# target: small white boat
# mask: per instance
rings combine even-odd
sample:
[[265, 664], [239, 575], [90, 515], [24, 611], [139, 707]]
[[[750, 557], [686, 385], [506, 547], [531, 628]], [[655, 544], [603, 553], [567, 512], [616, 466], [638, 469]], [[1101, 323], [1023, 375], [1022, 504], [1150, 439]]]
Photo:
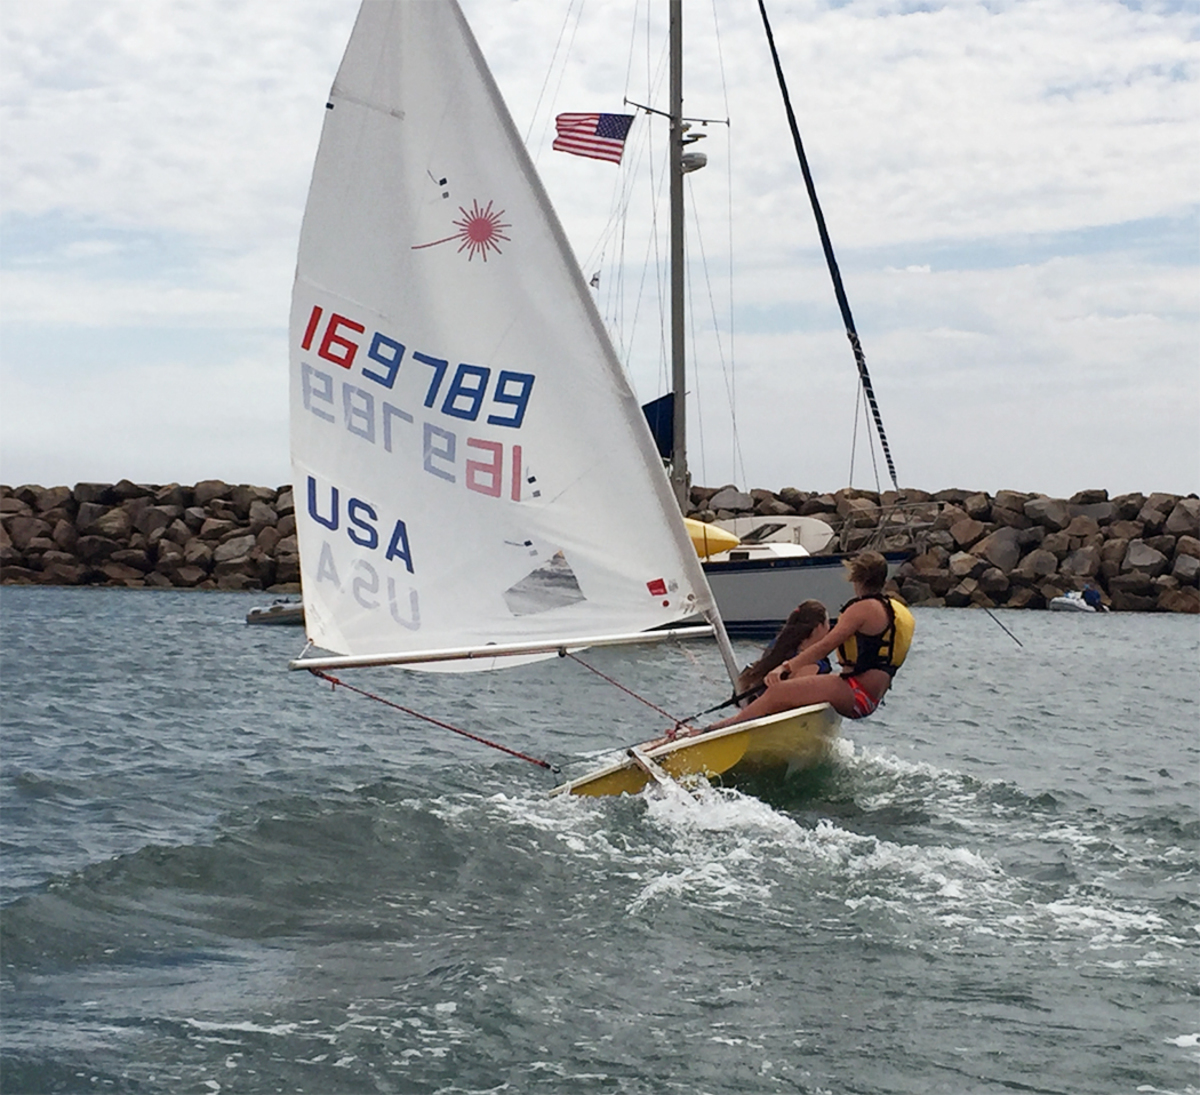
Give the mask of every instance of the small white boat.
[[267, 625], [284, 625], [303, 626], [305, 621], [303, 603], [291, 601], [280, 601], [264, 607], [255, 607], [248, 612], [246, 618], [246, 624]]
[[1105, 612], [1110, 610], [1100, 601], [1097, 594], [1094, 604], [1085, 598], [1084, 593], [1077, 591], [1070, 591], [1063, 595], [1055, 598], [1049, 602], [1048, 606], [1051, 611], [1080, 612], [1090, 613]]

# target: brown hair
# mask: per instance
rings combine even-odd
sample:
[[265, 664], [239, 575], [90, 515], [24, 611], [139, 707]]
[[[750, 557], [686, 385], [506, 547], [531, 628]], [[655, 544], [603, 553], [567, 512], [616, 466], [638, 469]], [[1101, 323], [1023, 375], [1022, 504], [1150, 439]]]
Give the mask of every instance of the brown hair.
[[866, 550], [845, 563], [850, 581], [856, 585], [864, 588], [869, 595], [881, 593], [888, 579], [888, 563], [881, 553]]
[[827, 610], [822, 602], [815, 600], [808, 600], [799, 605], [790, 615], [772, 643], [760, 658], [741, 673], [736, 684], [739, 692], [744, 692], [761, 684], [769, 672], [796, 654], [801, 644], [808, 639], [816, 628], [827, 621]]

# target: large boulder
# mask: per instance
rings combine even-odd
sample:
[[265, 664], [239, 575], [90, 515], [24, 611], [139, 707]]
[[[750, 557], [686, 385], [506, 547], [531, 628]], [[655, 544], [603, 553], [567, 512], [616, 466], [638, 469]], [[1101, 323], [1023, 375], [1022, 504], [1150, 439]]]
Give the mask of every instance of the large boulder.
[[1006, 573], [1014, 569], [1021, 557], [1021, 547], [1018, 529], [1010, 527], [1002, 527], [981, 540], [971, 548], [971, 553], [988, 560], [992, 564]]
[[189, 529], [195, 533], [199, 533], [209, 516], [206, 510], [202, 507], [193, 505], [185, 508], [182, 519]]
[[749, 494], [738, 490], [732, 486], [728, 486], [721, 489], [709, 499], [708, 508], [718, 511], [723, 510], [731, 512], [748, 512], [752, 510], [754, 505], [754, 500]]
[[214, 500], [220, 498], [229, 498], [231, 489], [230, 485], [220, 480], [205, 480], [197, 483], [193, 489], [193, 504], [198, 507], [206, 507]]
[[203, 539], [209, 541], [220, 541], [228, 532], [240, 530], [241, 526], [234, 521], [221, 518], [207, 518], [201, 528], [198, 535]]
[[1080, 514], [1073, 516], [1069, 523], [1064, 531], [1074, 540], [1081, 540], [1101, 535], [1101, 527], [1095, 519], [1089, 516]]
[[832, 494], [822, 493], [814, 496], [806, 500], [798, 511], [801, 516], [818, 516], [836, 514], [838, 510], [837, 500]]
[[1054, 532], [1060, 531], [1067, 528], [1072, 519], [1065, 501], [1044, 496], [1038, 496], [1024, 503], [1023, 512], [1032, 522]]
[[1113, 503], [1105, 501], [1089, 504], [1076, 504], [1072, 502], [1068, 502], [1068, 511], [1073, 517], [1086, 516], [1096, 521], [1098, 525], [1103, 526], [1109, 524], [1115, 519], [1116, 509]]
[[133, 527], [129, 513], [122, 508], [116, 507], [102, 515], [92, 523], [90, 531], [95, 535], [123, 541], [128, 539]]
[[1036, 585], [1043, 579], [1049, 577], [1057, 572], [1059, 565], [1058, 557], [1054, 553], [1039, 547], [1022, 558], [1018, 565], [1010, 571], [1010, 578], [1023, 584]]
[[1131, 519], [1121, 519], [1111, 523], [1107, 528], [1107, 534], [1109, 538], [1119, 538], [1128, 540], [1139, 539], [1145, 534], [1145, 528], [1142, 522]]
[[74, 523], [64, 518], [55, 522], [52, 534], [52, 538], [59, 549], [65, 552], [74, 554], [79, 535]]
[[267, 527], [274, 527], [277, 523], [278, 517], [273, 507], [269, 504], [259, 499], [254, 499], [250, 504], [248, 511], [248, 521], [250, 529], [256, 533]]
[[1145, 495], [1137, 492], [1122, 495], [1112, 499], [1115, 510], [1116, 520], [1135, 520], [1147, 500]]
[[110, 538], [96, 535], [85, 535], [78, 538], [75, 551], [78, 557], [85, 562], [94, 565], [98, 565], [111, 557], [113, 553], [122, 549], [122, 544]]
[[1168, 569], [1169, 561], [1164, 553], [1148, 545], [1142, 540], [1134, 540], [1130, 542], [1120, 568], [1123, 573], [1134, 571], [1153, 577], [1162, 574]]
[[990, 567], [977, 576], [980, 589], [994, 600], [998, 600], [1010, 589], [1011, 585], [1009, 578], [1003, 571], [996, 567]]
[[1156, 491], [1149, 496], [1139, 513], [1137, 519], [1143, 523], [1146, 531], [1151, 534], [1157, 534], [1161, 532], [1177, 501], [1177, 496]]
[[114, 505], [118, 501], [111, 484], [95, 483], [76, 483], [72, 492], [75, 501], [81, 505], [85, 503], [96, 503], [108, 506]]
[[1200, 558], [1200, 539], [1189, 535], [1183, 535], [1178, 538], [1175, 551], [1176, 557], [1180, 555], [1191, 555]]
[[1100, 572], [1101, 560], [1100, 549], [1095, 546], [1088, 546], [1076, 550], [1069, 554], [1062, 562], [1059, 569], [1061, 574], [1085, 578], [1092, 578]]
[[110, 557], [111, 562], [134, 569], [143, 575], [154, 568], [148, 554], [145, 550], [129, 548], [114, 551]]
[[72, 514], [76, 508], [76, 503], [70, 488], [63, 486], [46, 488], [38, 493], [33, 508], [38, 512], [44, 514], [52, 510], [62, 509]]
[[965, 517], [950, 527], [949, 531], [955, 542], [959, 547], [965, 550], [973, 546], [989, 532], [988, 527], [979, 520], [969, 517]]
[[252, 505], [256, 502], [274, 503], [276, 495], [276, 491], [270, 488], [260, 487], [242, 484], [232, 488], [229, 493], [232, 504], [239, 516], [244, 520], [249, 517]]
[[947, 531], [957, 524], [970, 518], [966, 511], [956, 504], [944, 504], [935, 518], [932, 527], [936, 531]]
[[978, 492], [962, 500], [961, 507], [971, 519], [982, 522], [986, 522], [990, 520], [992, 500], [986, 493]]
[[75, 518], [75, 526], [81, 534], [94, 534], [96, 522], [108, 512], [111, 507], [95, 502], [86, 501], [79, 504]]
[[1168, 534], [1178, 536], [1200, 537], [1200, 498], [1187, 497], [1179, 500], [1171, 511], [1164, 524], [1163, 531]]
[[1170, 573], [1183, 585], [1197, 585], [1200, 578], [1200, 559], [1195, 556], [1186, 554], [1178, 554], [1175, 559]]
[[247, 558], [256, 546], [256, 537], [252, 534], [247, 533], [230, 539], [220, 544], [213, 552], [213, 559], [214, 565]]
[[1159, 594], [1156, 607], [1164, 611], [1192, 614], [1200, 614], [1200, 591], [1190, 587], [1184, 587], [1173, 590], [1165, 590]]
[[968, 552], [959, 552], [950, 557], [948, 567], [949, 571], [956, 579], [961, 580], [965, 578], [979, 578], [989, 567], [988, 561]]
[[160, 529], [166, 529], [176, 520], [182, 516], [183, 511], [181, 507], [147, 505], [134, 518], [134, 527], [140, 532], [148, 536]]
[[19, 515], [11, 517], [5, 522], [7, 533], [12, 545], [20, 552], [26, 551], [35, 538], [49, 538], [52, 533], [52, 526], [42, 519], [37, 517]]
[[171, 540], [163, 539], [157, 544], [155, 570], [165, 575], [174, 575], [185, 563], [183, 547]]
[[1025, 514], [1022, 509], [1014, 509], [1001, 505], [997, 502], [992, 505], [991, 516], [992, 523], [1016, 529], [1029, 529], [1033, 523]]
[[191, 488], [184, 487], [177, 483], [172, 483], [161, 487], [155, 492], [154, 499], [156, 505], [178, 507], [181, 511], [193, 504], [193, 492]]

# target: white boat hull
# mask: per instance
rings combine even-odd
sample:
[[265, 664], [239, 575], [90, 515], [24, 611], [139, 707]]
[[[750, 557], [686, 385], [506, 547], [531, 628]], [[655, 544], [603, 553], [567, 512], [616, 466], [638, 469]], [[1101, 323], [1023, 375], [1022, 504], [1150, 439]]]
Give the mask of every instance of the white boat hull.
[[[805, 600], [815, 599], [826, 605], [832, 615], [853, 596], [841, 555], [823, 555], [705, 562], [703, 568], [726, 628], [731, 635], [753, 637], [775, 634], [795, 607]], [[907, 556], [903, 553], [886, 553], [892, 575]]]

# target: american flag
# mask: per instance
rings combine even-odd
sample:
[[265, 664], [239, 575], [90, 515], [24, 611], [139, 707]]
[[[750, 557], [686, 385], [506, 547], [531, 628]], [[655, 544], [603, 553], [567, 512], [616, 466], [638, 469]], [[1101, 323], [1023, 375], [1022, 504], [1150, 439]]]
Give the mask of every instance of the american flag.
[[571, 114], [559, 114], [556, 118], [557, 135], [552, 148], [573, 154], [617, 163], [621, 161], [626, 137], [634, 116], [619, 114]]

